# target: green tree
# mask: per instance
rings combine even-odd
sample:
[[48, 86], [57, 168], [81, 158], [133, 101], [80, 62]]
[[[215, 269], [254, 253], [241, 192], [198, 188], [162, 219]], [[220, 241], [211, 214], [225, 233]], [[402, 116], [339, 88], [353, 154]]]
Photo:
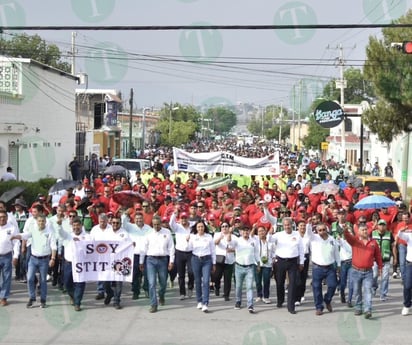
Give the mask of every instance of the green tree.
[[220, 107], [209, 108], [206, 113], [205, 118], [212, 120], [212, 127], [216, 135], [217, 134], [221, 134], [229, 132], [236, 124], [236, 113], [232, 110], [227, 107], [218, 106]]
[[0, 38], [0, 52], [1, 54], [13, 57], [19, 57], [32, 59], [45, 64], [59, 69], [69, 73], [71, 69], [69, 64], [61, 60], [61, 53], [58, 47], [54, 44], [48, 44], [38, 35], [33, 35], [21, 34], [19, 35], [15, 35], [10, 39]]
[[[393, 137], [400, 134], [405, 131], [409, 131], [412, 123], [412, 56], [403, 53], [390, 47], [392, 42], [400, 42], [412, 40], [412, 28], [408, 27], [406, 28], [385, 28], [382, 30], [383, 38], [370, 37], [366, 52], [367, 58], [364, 69], [364, 74], [372, 83], [378, 99], [377, 104], [363, 113], [363, 120], [372, 132], [378, 135], [379, 140], [388, 143], [392, 142]], [[412, 10], [395, 22], [408, 24], [412, 21]]]
[[196, 132], [200, 132], [200, 114], [192, 105], [184, 106], [178, 103], [171, 104], [165, 103], [163, 107], [160, 111], [160, 119], [156, 126], [156, 130], [160, 131], [161, 135], [161, 143], [166, 145], [175, 146], [179, 146], [195, 138]]
[[[375, 98], [375, 93], [372, 84], [369, 80], [365, 80], [362, 70], [352, 67], [350, 67], [344, 71], [344, 78], [347, 82], [347, 86], [344, 92], [344, 103], [349, 104], [358, 104], [365, 100], [370, 101]], [[335, 84], [337, 79], [333, 79], [328, 83], [327, 83], [323, 91], [323, 97], [330, 100], [336, 100], [340, 102], [340, 89], [337, 89]]]

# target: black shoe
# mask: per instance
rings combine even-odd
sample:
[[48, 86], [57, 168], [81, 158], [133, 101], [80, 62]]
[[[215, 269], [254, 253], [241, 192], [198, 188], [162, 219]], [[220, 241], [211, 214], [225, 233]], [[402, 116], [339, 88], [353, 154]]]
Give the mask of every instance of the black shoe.
[[277, 307], [278, 308], [282, 308], [282, 304], [279, 304], [278, 302]]
[[345, 295], [341, 295], [341, 303], [344, 303], [345, 305], [346, 301]]
[[219, 297], [220, 295], [220, 290], [216, 288], [215, 289], [215, 296]]
[[290, 310], [289, 313], [294, 315], [294, 314], [298, 313], [294, 310]]
[[230, 298], [228, 296], [224, 296], [224, 301], [230, 301]]
[[106, 305], [110, 304], [112, 297], [113, 299], [113, 294], [109, 295], [109, 293], [104, 300], [104, 304]]
[[368, 319], [372, 318], [372, 313], [370, 312], [366, 312], [364, 316], [365, 319]]
[[162, 306], [166, 305], [165, 304], [165, 298], [164, 297], [160, 297], [159, 300], [159, 304]]
[[253, 306], [249, 306], [248, 309], [248, 310], [250, 314], [254, 314], [255, 312], [254, 307]]
[[132, 299], [134, 300], [138, 300], [139, 298], [139, 294], [135, 293], [134, 292]]
[[241, 303], [240, 302], [236, 302], [234, 309], [239, 310], [241, 307]]
[[95, 300], [100, 300], [105, 298], [104, 295], [105, 294], [100, 293], [95, 296]]
[[151, 306], [149, 310], [150, 313], [154, 313], [157, 312], [157, 306]]
[[118, 304], [114, 304], [114, 308], [117, 310], [119, 310], [123, 308]]
[[27, 308], [32, 308], [33, 306], [33, 302], [35, 302], [31, 299], [29, 299], [28, 303], [26, 305]]
[[46, 303], [45, 302], [41, 302], [40, 307], [41, 308], [46, 308]]

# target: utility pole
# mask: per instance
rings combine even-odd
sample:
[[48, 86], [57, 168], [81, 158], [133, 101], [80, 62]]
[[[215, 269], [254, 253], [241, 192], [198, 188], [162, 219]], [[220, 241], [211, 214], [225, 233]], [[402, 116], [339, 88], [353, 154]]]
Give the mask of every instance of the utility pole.
[[129, 120], [129, 158], [131, 158], [133, 157], [132, 152], [133, 147], [132, 142], [132, 136], [133, 118], [133, 88], [131, 88], [130, 91], [130, 98], [129, 103], [130, 107]]
[[299, 106], [298, 125], [298, 148], [300, 151], [301, 147], [301, 120], [302, 114], [301, 116], [302, 109], [303, 85], [302, 78], [299, 82]]
[[74, 75], [76, 74], [75, 62], [76, 56], [75, 39], [77, 35], [77, 33], [76, 32], [72, 32], [71, 35], [71, 51], [72, 59], [71, 70], [71, 74]]
[[[345, 64], [342, 44], [340, 44], [338, 48], [340, 52], [338, 60], [338, 65], [340, 69], [340, 79], [336, 81], [336, 88], [340, 88], [340, 105], [344, 112], [344, 90], [347, 86], [346, 80], [344, 78], [344, 68]], [[342, 122], [341, 127], [341, 148], [343, 155], [342, 159], [341, 160], [345, 161], [346, 159], [346, 149], [345, 126], [345, 118]]]
[[283, 103], [282, 101], [279, 115], [279, 135], [278, 144], [281, 145], [282, 130], [282, 126], [283, 110]]

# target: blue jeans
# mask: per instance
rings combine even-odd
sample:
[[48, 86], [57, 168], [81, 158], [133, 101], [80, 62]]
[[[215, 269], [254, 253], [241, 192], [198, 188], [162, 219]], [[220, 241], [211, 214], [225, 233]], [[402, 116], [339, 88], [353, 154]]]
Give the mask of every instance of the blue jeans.
[[[312, 287], [314, 299], [316, 310], [324, 310], [324, 303], [330, 304], [335, 292], [337, 285], [336, 269], [333, 264], [327, 267], [321, 267], [313, 263], [312, 268]], [[326, 279], [327, 290], [324, 296], [323, 294], [322, 289], [322, 280]]]
[[[389, 279], [390, 270], [391, 266], [390, 261], [385, 261], [384, 263], [383, 261], [383, 266], [381, 278], [380, 297], [382, 299], [386, 297], [388, 293]], [[375, 261], [373, 268], [373, 277], [374, 281], [373, 284], [373, 288], [376, 290], [378, 287], [378, 267]]]
[[157, 285], [157, 277], [159, 280], [159, 298], [164, 299], [166, 288], [168, 273], [168, 257], [157, 257], [147, 256], [146, 265], [147, 274], [148, 280], [149, 290], [150, 306], [156, 306], [158, 305], [156, 289]]
[[1, 256], [0, 257], [0, 299], [6, 299], [9, 297], [10, 293], [11, 282], [12, 276], [12, 253], [10, 252], [11, 253]]
[[405, 307], [411, 307], [412, 291], [412, 264], [408, 263], [405, 268], [405, 275], [403, 289], [404, 302], [403, 302]]
[[342, 261], [341, 263], [340, 278], [340, 292], [344, 297], [346, 288], [348, 285], [348, 302], [352, 302], [353, 294], [353, 287], [351, 273], [352, 275], [352, 265], [351, 261], [345, 261], [347, 262]]
[[236, 289], [235, 293], [236, 303], [241, 303], [242, 299], [242, 289], [243, 283], [246, 279], [246, 289], [247, 307], [253, 307], [253, 283], [255, 279], [255, 275], [256, 267], [255, 265], [250, 265], [245, 267], [235, 263], [235, 273]]
[[362, 306], [364, 312], [372, 312], [372, 297], [373, 275], [373, 270], [371, 269], [365, 272], [352, 268], [352, 274], [353, 284], [355, 299], [355, 311], [362, 311]]
[[65, 289], [66, 289], [68, 294], [73, 300], [75, 306], [80, 306], [83, 297], [86, 284], [85, 282], [81, 282], [77, 283], [73, 282], [72, 267], [72, 263], [65, 260], [64, 261], [64, 268], [63, 272], [64, 276], [63, 275]]
[[272, 267], [261, 267], [259, 271], [256, 271], [256, 279], [255, 277], [256, 284], [257, 296], [261, 298], [269, 298], [270, 284], [270, 280], [272, 271]]
[[194, 281], [196, 293], [197, 302], [205, 305], [209, 305], [209, 285], [211, 273], [212, 265], [212, 259], [210, 255], [199, 257], [195, 255], [191, 255], [191, 265], [194, 277]]
[[407, 246], [400, 244], [398, 246], [398, 250], [399, 266], [401, 274], [402, 281], [404, 282], [404, 275], [406, 274], [405, 269], [406, 271], [406, 262]]
[[40, 297], [41, 303], [45, 303], [47, 296], [47, 277], [49, 266], [49, 257], [39, 259], [31, 255], [29, 260], [28, 269], [27, 280], [30, 300], [34, 301], [36, 300], [35, 277], [36, 272], [38, 271], [40, 276]]

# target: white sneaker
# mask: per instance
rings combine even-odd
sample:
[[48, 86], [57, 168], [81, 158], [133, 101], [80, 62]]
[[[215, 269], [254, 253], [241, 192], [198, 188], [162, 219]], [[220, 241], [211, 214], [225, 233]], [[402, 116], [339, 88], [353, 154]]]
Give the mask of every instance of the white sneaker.
[[300, 301], [301, 304], [303, 304], [305, 300], [305, 297], [302, 297]]
[[401, 314], [401, 315], [405, 316], [409, 315], [409, 310], [411, 309], [407, 307], [403, 307]]
[[180, 300], [185, 300], [186, 296], [184, 295], [180, 295]]
[[295, 306], [300, 306], [301, 303], [298, 301], [296, 301], [295, 304]]
[[202, 312], [206, 312], [204, 313], [208, 312], [208, 306], [207, 305], [203, 305], [202, 310]]
[[268, 298], [263, 298], [262, 301], [266, 304], [270, 304], [273, 302]]
[[393, 279], [397, 279], [398, 277], [398, 276], [397, 272], [394, 272], [392, 276]]
[[256, 297], [255, 300], [255, 302], [259, 302], [263, 300], [262, 299], [261, 297]]
[[203, 305], [200, 301], [197, 305], [197, 309], [202, 309], [203, 307]]

